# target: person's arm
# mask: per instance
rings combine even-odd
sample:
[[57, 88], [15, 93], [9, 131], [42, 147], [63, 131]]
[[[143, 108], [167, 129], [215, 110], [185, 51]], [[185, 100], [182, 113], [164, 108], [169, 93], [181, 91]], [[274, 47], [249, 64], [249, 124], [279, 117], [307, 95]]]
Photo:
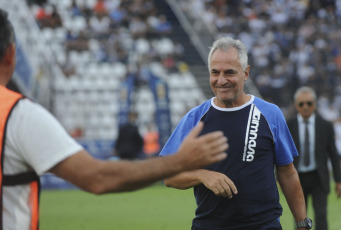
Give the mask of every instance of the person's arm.
[[[277, 175], [280, 186], [285, 197], [289, 207], [296, 222], [303, 220], [307, 217], [306, 214], [306, 210], [305, 201], [302, 188], [300, 182], [297, 172], [292, 162], [290, 164], [283, 166], [277, 166]], [[304, 229], [306, 228], [301, 228]]]
[[237, 190], [233, 182], [225, 175], [221, 173], [204, 169], [195, 170], [178, 174], [173, 177], [165, 179], [164, 182], [166, 186], [179, 189], [186, 189], [191, 188], [197, 185], [202, 184], [209, 189], [216, 195], [219, 196], [232, 198], [233, 194], [238, 194]]
[[200, 174], [204, 173], [205, 169], [199, 169], [197, 170], [196, 170], [180, 173], [172, 177], [168, 178], [164, 180], [164, 184], [168, 187], [179, 189], [183, 190], [191, 188], [199, 184], [201, 184], [200, 178]]
[[198, 136], [202, 129], [204, 123], [199, 123], [184, 140], [177, 153], [173, 155], [151, 159], [143, 161], [103, 161], [95, 159], [84, 150], [72, 155], [53, 167], [49, 171], [86, 191], [97, 194], [115, 192], [132, 191], [149, 185], [155, 182], [174, 175], [183, 171], [197, 169], [222, 160], [226, 158], [226, 151], [228, 147], [227, 140], [220, 131], [210, 133], [202, 136]]

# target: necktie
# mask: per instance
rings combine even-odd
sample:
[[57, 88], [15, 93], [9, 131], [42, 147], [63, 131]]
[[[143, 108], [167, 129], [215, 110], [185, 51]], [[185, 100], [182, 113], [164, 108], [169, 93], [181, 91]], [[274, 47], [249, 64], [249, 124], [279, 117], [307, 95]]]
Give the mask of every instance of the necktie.
[[310, 162], [310, 153], [309, 149], [310, 147], [309, 138], [308, 121], [306, 120], [304, 120], [305, 126], [305, 134], [304, 145], [304, 149], [303, 162], [304, 166], [309, 166]]

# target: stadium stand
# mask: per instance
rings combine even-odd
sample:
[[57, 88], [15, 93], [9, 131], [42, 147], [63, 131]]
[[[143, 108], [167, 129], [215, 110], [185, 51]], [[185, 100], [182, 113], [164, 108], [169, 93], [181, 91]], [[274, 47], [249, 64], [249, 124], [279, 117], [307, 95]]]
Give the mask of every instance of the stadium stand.
[[[212, 95], [208, 82], [207, 59], [208, 48], [216, 37], [228, 35], [240, 39], [248, 46], [252, 80], [248, 81], [247, 88], [249, 92], [262, 97], [279, 105], [288, 118], [294, 111], [291, 105], [293, 91], [303, 84], [311, 86], [317, 91], [319, 98], [319, 109], [322, 115], [330, 120], [337, 120], [341, 106], [341, 83], [339, 79], [341, 67], [340, 42], [341, 0], [320, 1], [266, 0], [249, 1], [193, 0], [189, 1], [167, 0], [26, 0], [27, 5], [14, 1], [1, 1], [2, 6], [13, 12], [18, 12], [19, 17], [12, 17], [15, 26], [19, 27], [17, 37], [23, 48], [22, 61], [30, 54], [28, 69], [32, 72], [26, 81], [26, 91], [35, 99], [51, 110], [73, 136], [83, 140], [115, 140], [119, 124], [124, 122], [128, 110], [133, 109], [139, 111], [139, 122], [142, 134], [150, 123], [156, 123], [157, 127], [165, 127], [170, 120], [164, 136], [173, 128], [188, 110]], [[168, 110], [159, 110], [160, 97], [165, 93]], [[164, 120], [160, 119], [161, 114], [169, 117]], [[156, 88], [159, 83], [165, 87]]]
[[[319, 111], [328, 119], [333, 121], [340, 116], [339, 112], [341, 107], [340, 87], [341, 83], [340, 78], [341, 67], [340, 62], [340, 47], [341, 0], [324, 1], [320, 0], [307, 1], [299, 0], [271, 0], [245, 1], [231, 0], [227, 1], [215, 0], [210, 1], [200, 0], [185, 1], [175, 0], [168, 0], [173, 9], [181, 9], [182, 17], [191, 24], [195, 34], [200, 35], [196, 37], [202, 41], [193, 43], [205, 47], [215, 38], [227, 35], [240, 39], [248, 46], [251, 67], [251, 76], [262, 97], [279, 105], [287, 117], [294, 113], [291, 106], [293, 92], [302, 85], [309, 85], [315, 89], [319, 97]], [[204, 52], [203, 56], [208, 56]]]
[[[27, 5], [31, 14], [35, 19], [37, 25], [27, 26], [29, 28], [35, 27], [34, 35], [43, 37], [45, 50], [50, 53], [43, 55], [49, 57], [49, 65], [57, 67], [57, 72], [43, 74], [50, 82], [48, 87], [51, 93], [49, 108], [63, 124], [69, 132], [77, 138], [90, 140], [97, 139], [112, 140], [116, 138], [118, 125], [125, 121], [116, 119], [121, 110], [118, 100], [122, 86], [129, 76], [133, 75], [134, 81], [129, 81], [133, 86], [133, 95], [126, 98], [131, 101], [129, 110], [139, 106], [140, 92], [149, 91], [152, 96], [152, 93], [148, 86], [152, 74], [167, 83], [171, 80], [168, 73], [176, 73], [181, 77], [194, 79], [186, 65], [180, 58], [183, 47], [167, 37], [173, 28], [164, 14], [159, 13], [153, 1], [127, 1], [67, 0], [57, 1], [52, 0], [48, 1], [27, 1]], [[169, 103], [176, 103], [180, 109], [170, 111], [172, 119], [172, 127], [176, 124], [189, 107], [205, 99], [197, 84], [193, 84], [192, 89], [194, 97], [186, 97], [186, 88], [175, 89], [177, 94], [185, 96], [185, 100], [177, 101], [172, 97]], [[141, 114], [140, 126], [143, 133], [148, 124], [154, 121], [156, 111], [154, 98], [149, 96], [144, 103], [144, 110], [139, 110]], [[19, 7], [15, 2], [9, 4], [13, 9]], [[169, 94], [172, 94], [173, 88], [169, 87]], [[25, 34], [31, 34], [29, 29], [26, 29]], [[24, 39], [18, 33], [18, 40]]]

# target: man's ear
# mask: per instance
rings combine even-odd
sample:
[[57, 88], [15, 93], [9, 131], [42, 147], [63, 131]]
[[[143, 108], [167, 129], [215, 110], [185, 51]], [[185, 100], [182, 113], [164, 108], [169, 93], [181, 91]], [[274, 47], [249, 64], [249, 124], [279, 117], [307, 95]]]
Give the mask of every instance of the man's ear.
[[245, 81], [249, 78], [250, 66], [251, 65], [248, 65], [245, 70], [244, 72], [245, 76], [244, 81]]
[[16, 48], [15, 43], [13, 43], [9, 45], [6, 50], [4, 56], [0, 62], [0, 84], [6, 86], [13, 74], [16, 64]]
[[15, 45], [13, 42], [12, 44], [10, 44], [7, 48], [4, 56], [1, 62], [5, 65], [7, 66], [14, 65], [15, 65], [16, 46]]

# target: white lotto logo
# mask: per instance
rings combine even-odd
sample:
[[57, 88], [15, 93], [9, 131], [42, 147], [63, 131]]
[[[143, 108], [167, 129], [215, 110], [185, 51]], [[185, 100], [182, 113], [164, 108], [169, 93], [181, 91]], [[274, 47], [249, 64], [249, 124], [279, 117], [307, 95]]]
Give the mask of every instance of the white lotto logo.
[[254, 160], [255, 148], [257, 144], [256, 139], [257, 139], [259, 123], [261, 114], [259, 110], [253, 105], [252, 104], [250, 111], [245, 139], [245, 143], [243, 157], [243, 161], [245, 161], [250, 162]]

